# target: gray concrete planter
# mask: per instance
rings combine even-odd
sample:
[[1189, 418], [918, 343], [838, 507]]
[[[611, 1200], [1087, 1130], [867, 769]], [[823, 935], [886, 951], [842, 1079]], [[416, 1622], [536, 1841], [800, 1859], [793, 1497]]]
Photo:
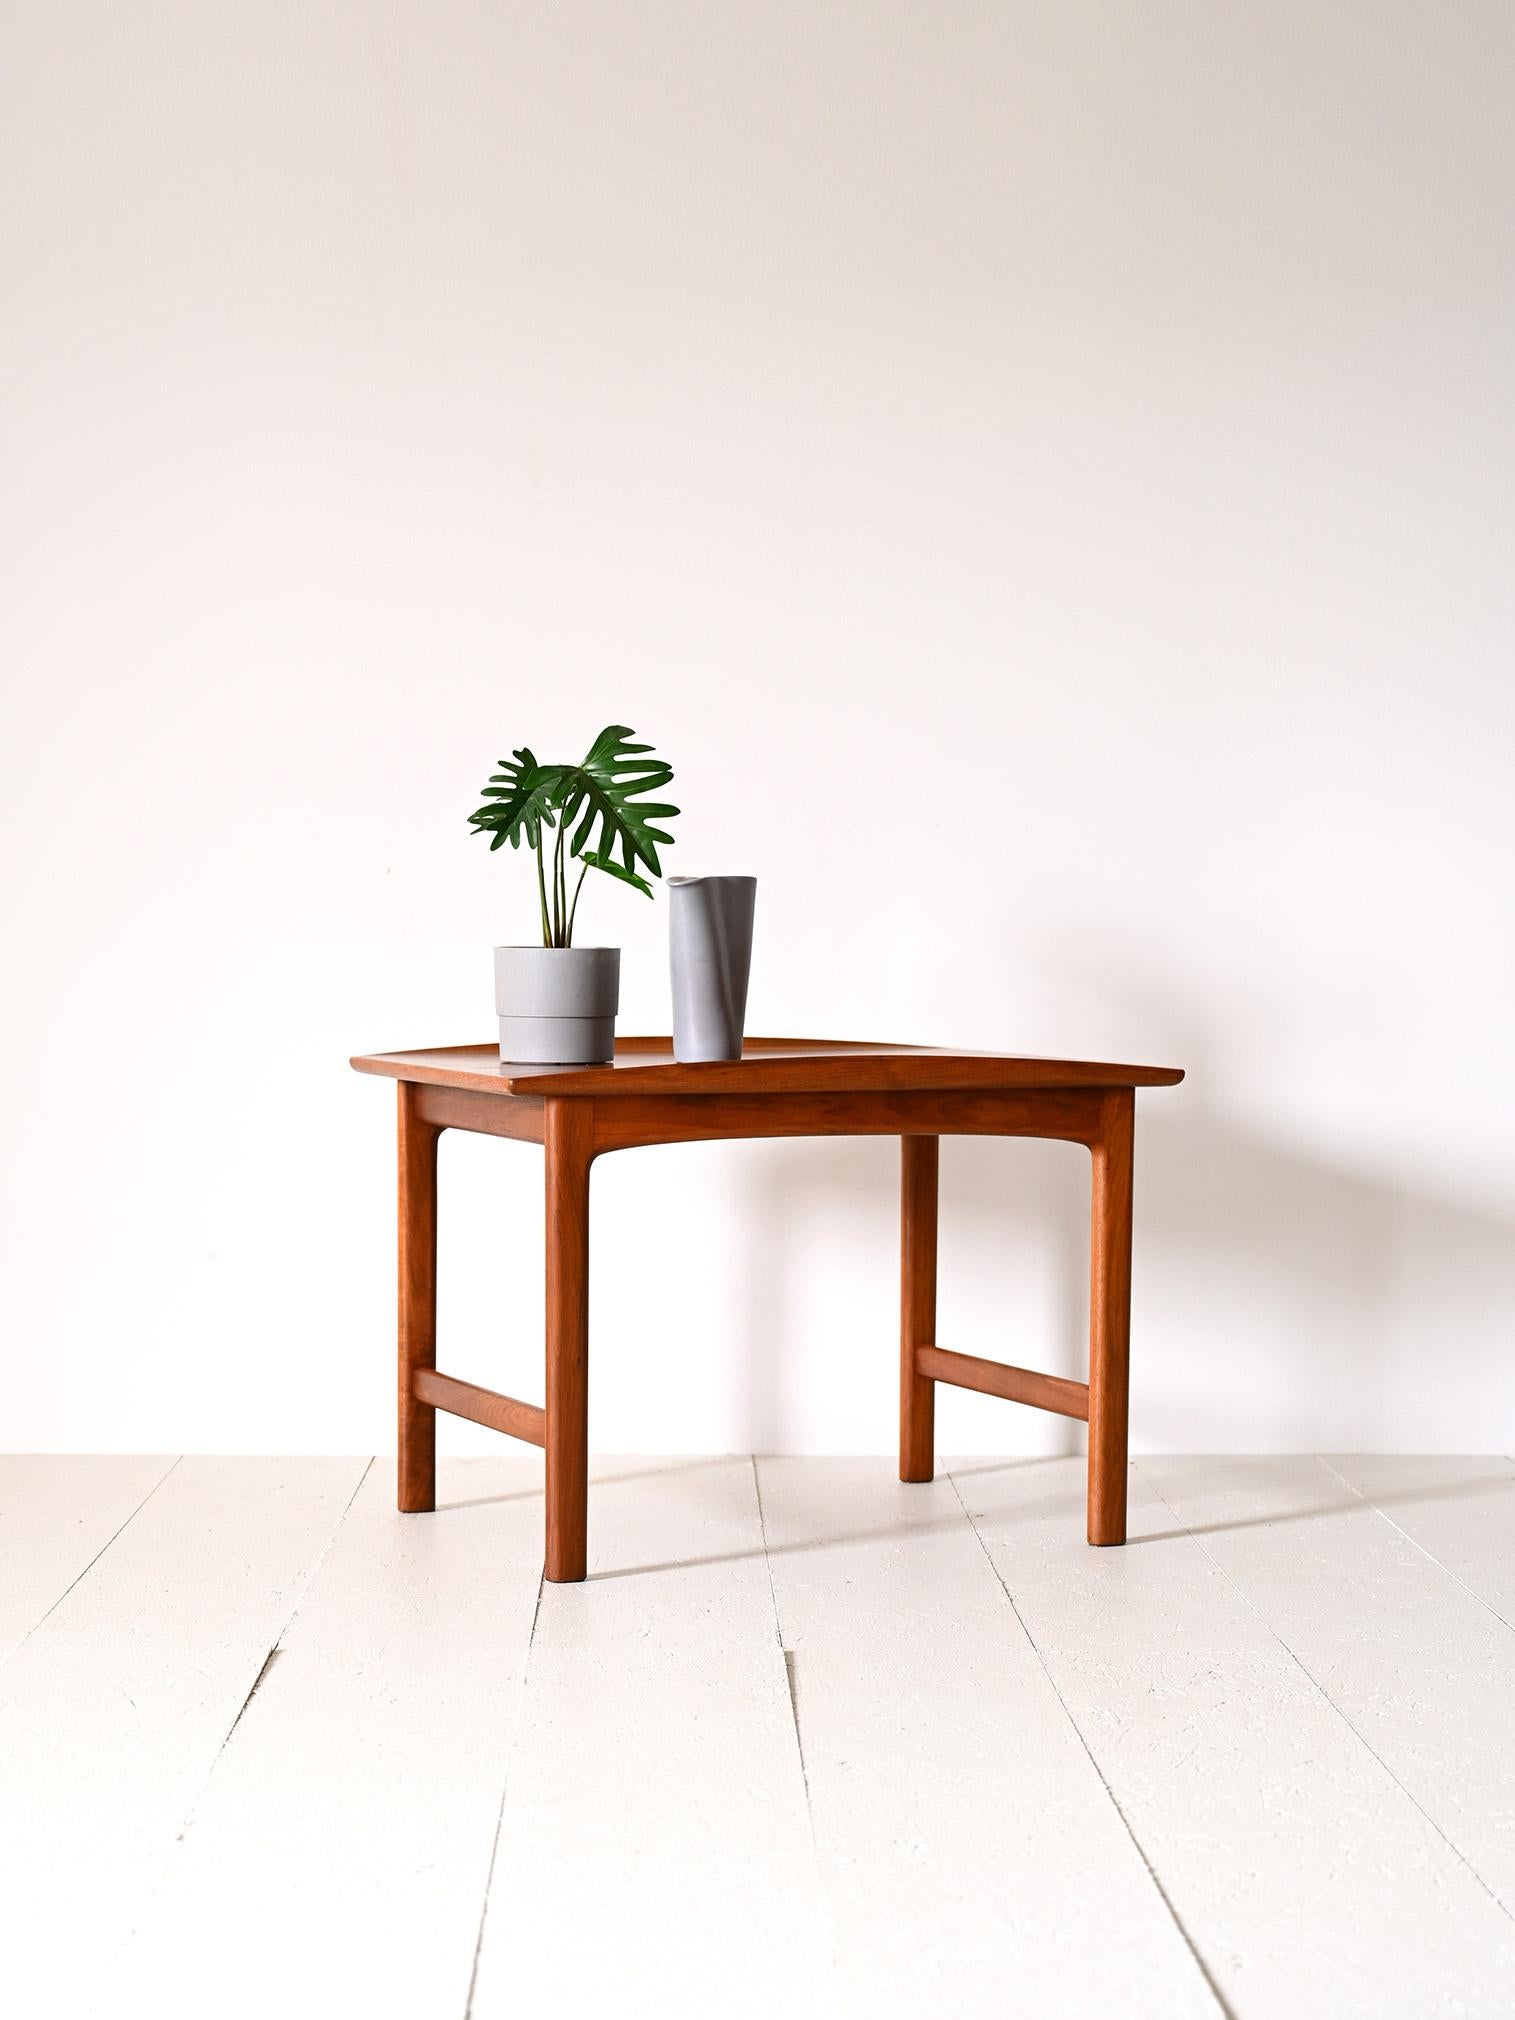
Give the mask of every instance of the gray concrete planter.
[[500, 946], [494, 949], [496, 1004], [502, 1062], [537, 1064], [583, 1064], [607, 1062], [613, 1057], [615, 1017], [618, 1005], [620, 949], [614, 948], [562, 948]]

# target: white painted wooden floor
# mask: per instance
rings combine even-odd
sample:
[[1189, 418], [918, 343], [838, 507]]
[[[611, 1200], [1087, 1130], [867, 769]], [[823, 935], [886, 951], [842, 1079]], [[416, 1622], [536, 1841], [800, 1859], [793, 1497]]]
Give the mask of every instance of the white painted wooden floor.
[[0, 1459], [0, 2001], [16, 2016], [331, 2016], [497, 2020], [506, 2015], [943, 2017], [1236, 2015], [1298, 2020], [1515, 2014], [1515, 1463], [1469, 1458], [1142, 1460], [1133, 1470], [1132, 1545], [1098, 1553], [1083, 1546], [1081, 1461], [962, 1461], [928, 1487], [900, 1487], [887, 1460], [600, 1461], [591, 1498], [591, 1578], [583, 1587], [542, 1587], [540, 1459], [446, 1463], [435, 1517], [395, 1516], [390, 1465], [359, 1460]]

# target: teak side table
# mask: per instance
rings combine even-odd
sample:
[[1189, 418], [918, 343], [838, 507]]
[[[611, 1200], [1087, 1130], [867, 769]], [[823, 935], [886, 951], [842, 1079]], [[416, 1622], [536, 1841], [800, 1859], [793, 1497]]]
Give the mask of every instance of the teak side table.
[[[739, 1061], [689, 1065], [675, 1062], [668, 1038], [619, 1039], [613, 1064], [587, 1067], [502, 1066], [494, 1046], [466, 1046], [355, 1057], [352, 1066], [399, 1082], [398, 1507], [408, 1513], [435, 1507], [435, 1412], [441, 1409], [546, 1448], [546, 1579], [574, 1583], [586, 1572], [589, 1171], [601, 1153], [654, 1144], [772, 1136], [897, 1135], [902, 1147], [900, 1479], [929, 1482], [934, 1470], [934, 1383], [943, 1381], [1089, 1422], [1087, 1536], [1095, 1546], [1125, 1542], [1134, 1089], [1175, 1084], [1184, 1076], [1174, 1069], [798, 1039], [749, 1039]], [[965, 1355], [935, 1342], [938, 1146], [942, 1134], [1019, 1136], [1081, 1142], [1093, 1157], [1089, 1379], [1087, 1384]], [[546, 1353], [545, 1409], [456, 1379], [436, 1370], [435, 1314], [438, 1136], [448, 1127], [543, 1145], [546, 1191]]]

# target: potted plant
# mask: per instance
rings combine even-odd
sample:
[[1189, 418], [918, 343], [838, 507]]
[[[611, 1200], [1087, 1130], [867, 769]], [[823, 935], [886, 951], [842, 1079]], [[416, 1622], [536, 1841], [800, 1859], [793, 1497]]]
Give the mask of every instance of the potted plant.
[[595, 869], [652, 897], [652, 887], [637, 866], [655, 878], [662, 876], [656, 846], [674, 839], [654, 822], [669, 820], [680, 810], [646, 796], [668, 785], [673, 769], [623, 726], [606, 726], [580, 764], [543, 764], [524, 746], [502, 761], [482, 792], [486, 803], [469, 817], [473, 830], [491, 835], [491, 850], [525, 841], [536, 856], [541, 932], [541, 946], [499, 946], [494, 949], [496, 1000], [502, 1060], [532, 1063], [597, 1063], [613, 1057], [619, 975], [619, 948], [572, 946], [579, 895], [588, 869]]

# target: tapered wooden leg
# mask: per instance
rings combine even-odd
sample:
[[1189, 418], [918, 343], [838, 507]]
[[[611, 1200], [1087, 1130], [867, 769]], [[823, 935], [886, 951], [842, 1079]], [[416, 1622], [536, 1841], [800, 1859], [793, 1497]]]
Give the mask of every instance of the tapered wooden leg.
[[1119, 1545], [1126, 1541], [1128, 1437], [1128, 1380], [1132, 1218], [1134, 1089], [1113, 1089], [1103, 1096], [1099, 1132], [1091, 1148], [1093, 1160], [1092, 1196], [1087, 1534], [1091, 1545]]
[[907, 1482], [930, 1482], [934, 1472], [934, 1382], [916, 1372], [915, 1348], [935, 1343], [936, 1305], [939, 1139], [935, 1136], [913, 1135], [902, 1137], [901, 1244], [900, 1480]]
[[418, 1401], [412, 1392], [415, 1371], [435, 1368], [435, 1328], [437, 1205], [436, 1167], [439, 1129], [416, 1115], [417, 1086], [402, 1081], [398, 1085], [398, 1422], [397, 1503], [400, 1512], [425, 1512], [435, 1509], [435, 1409]]
[[546, 1216], [546, 1580], [557, 1583], [582, 1581], [586, 1574], [587, 1503], [588, 1297], [589, 1238], [588, 1213], [593, 1127], [590, 1103], [583, 1100], [547, 1100], [545, 1112]]

